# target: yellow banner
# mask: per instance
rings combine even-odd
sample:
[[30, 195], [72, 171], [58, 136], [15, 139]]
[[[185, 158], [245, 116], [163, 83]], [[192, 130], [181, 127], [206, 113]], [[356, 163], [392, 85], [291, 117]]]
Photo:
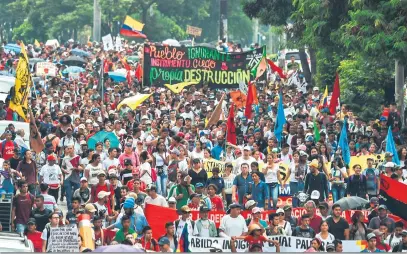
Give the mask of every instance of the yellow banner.
[[28, 112], [28, 99], [32, 82], [29, 70], [29, 63], [27, 55], [25, 48], [25, 46], [21, 41], [21, 50], [19, 59], [16, 71], [16, 77], [14, 89], [13, 93], [11, 97], [10, 105], [10, 109], [15, 112], [25, 120], [27, 120]]
[[225, 168], [225, 162], [220, 161], [215, 159], [205, 159], [203, 163], [203, 167], [207, 173], [208, 177], [212, 177], [212, 170], [214, 167], [218, 167], [220, 171], [220, 176], [223, 175]]
[[367, 159], [369, 158], [373, 158], [373, 168], [378, 168], [378, 167], [381, 163], [385, 161], [385, 157], [384, 154], [374, 154], [376, 155], [371, 155], [355, 156], [351, 156], [351, 159], [349, 167], [349, 175], [350, 175], [354, 174], [353, 167], [354, 165], [359, 164], [361, 165], [362, 171], [363, 172], [367, 167]]

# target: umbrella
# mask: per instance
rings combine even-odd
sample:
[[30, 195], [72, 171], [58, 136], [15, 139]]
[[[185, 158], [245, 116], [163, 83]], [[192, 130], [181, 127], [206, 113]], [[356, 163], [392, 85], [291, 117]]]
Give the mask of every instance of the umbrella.
[[21, 52], [21, 47], [19, 45], [15, 44], [6, 44], [8, 45], [4, 46], [4, 49], [8, 51], [13, 51], [18, 54]]
[[96, 248], [93, 252], [114, 252], [118, 253], [123, 252], [145, 252], [143, 249], [135, 247], [130, 245], [118, 244], [119, 245], [115, 245], [101, 246]]
[[70, 66], [82, 66], [86, 64], [86, 60], [83, 59], [83, 58], [76, 56], [71, 56], [63, 60], [63, 64]]
[[67, 73], [80, 73], [85, 72], [85, 69], [81, 67], [75, 66], [70, 66], [66, 68], [63, 72], [64, 74]]
[[30, 64], [34, 64], [40, 62], [45, 62], [46, 60], [45, 59], [37, 58], [30, 58], [29, 61]]
[[119, 82], [126, 81], [126, 74], [119, 72], [108, 72], [109, 77], [115, 82]]
[[90, 55], [89, 52], [87, 52], [83, 50], [75, 48], [76, 49], [72, 49], [71, 52], [74, 55], [84, 57], [88, 57]]
[[179, 42], [177, 40], [173, 39], [168, 39], [164, 41], [161, 43], [169, 46], [181, 46]]
[[367, 203], [368, 205], [369, 201], [365, 199], [356, 196], [352, 196], [350, 197], [345, 197], [337, 201], [335, 204], [339, 204], [342, 210], [351, 210], [355, 209], [359, 207], [364, 207]]
[[118, 148], [119, 146], [119, 141], [117, 137], [113, 132], [99, 131], [88, 140], [88, 147], [94, 149], [95, 149], [95, 147], [96, 143], [100, 142], [104, 142], [105, 139], [109, 139], [111, 144], [112, 145], [110, 147], [114, 148]]
[[152, 95], [152, 93], [148, 94], [140, 94], [130, 97], [124, 99], [118, 104], [117, 109], [119, 109], [125, 104], [131, 108], [133, 110], [134, 110], [142, 103]]
[[138, 62], [140, 58], [138, 55], [134, 55], [127, 57], [127, 61], [128, 60], [135, 62]]

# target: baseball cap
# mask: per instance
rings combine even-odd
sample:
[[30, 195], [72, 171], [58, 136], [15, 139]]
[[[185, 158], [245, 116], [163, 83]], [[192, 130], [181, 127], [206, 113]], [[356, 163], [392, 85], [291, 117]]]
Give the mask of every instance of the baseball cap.
[[201, 188], [205, 186], [202, 184], [202, 183], [198, 182], [195, 186], [195, 188]]
[[374, 233], [369, 233], [367, 236], [367, 240], [370, 240], [377, 237], [376, 236]]
[[85, 206], [85, 210], [92, 213], [97, 211], [94, 206], [93, 204], [88, 204]]
[[166, 245], [170, 245], [170, 242], [168, 238], [167, 237], [163, 237], [159, 240], [158, 244], [161, 246]]
[[331, 250], [335, 251], [335, 245], [332, 243], [328, 243], [326, 246], [326, 251]]
[[403, 236], [407, 236], [407, 230], [403, 230], [401, 234]]
[[277, 214], [282, 213], [284, 213], [284, 210], [281, 208], [277, 209], [276, 212]]
[[383, 204], [378, 207], [379, 211], [381, 209], [383, 209], [387, 210], [387, 206]]
[[103, 198], [110, 195], [110, 192], [102, 191], [100, 191], [97, 196], [99, 198], [97, 199], [102, 199]]
[[98, 177], [104, 175], [102, 176], [106, 176], [106, 173], [102, 171], [97, 174]]
[[316, 190], [313, 190], [311, 194], [311, 197], [309, 198], [314, 199], [319, 199], [320, 195], [320, 192]]
[[86, 177], [82, 177], [80, 180], [80, 182], [84, 181], [88, 182], [87, 178]]
[[388, 157], [392, 157], [393, 155], [394, 154], [390, 152], [386, 152], [385, 154], [385, 158]]
[[313, 90], [314, 91], [319, 91], [319, 88], [318, 87], [314, 87]]
[[258, 207], [254, 207], [251, 212], [253, 213], [251, 214], [261, 213], [261, 209]]
[[170, 197], [168, 200], [168, 203], [177, 203], [176, 199], [174, 197]]
[[379, 199], [377, 197], [373, 197], [370, 199], [370, 203], [378, 204], [379, 203]]
[[257, 205], [257, 202], [253, 200], [248, 200], [245, 205], [245, 209], [249, 209], [251, 206], [256, 205]]
[[283, 208], [284, 211], [291, 210], [292, 210], [292, 207], [289, 205], [285, 205]]
[[211, 210], [206, 206], [201, 206], [199, 210], [201, 212], [208, 212]]
[[251, 151], [251, 150], [250, 146], [245, 146], [243, 150]]
[[395, 167], [395, 164], [392, 162], [388, 162], [383, 166], [387, 168], [387, 167], [391, 168]]
[[50, 161], [55, 161], [56, 159], [55, 155], [51, 154], [47, 156], [47, 160]]
[[34, 224], [32, 225], [36, 225], [36, 219], [34, 218], [30, 218], [27, 223], [27, 225]]
[[328, 203], [324, 202], [320, 202], [318, 206], [320, 208], [328, 209], [329, 207]]

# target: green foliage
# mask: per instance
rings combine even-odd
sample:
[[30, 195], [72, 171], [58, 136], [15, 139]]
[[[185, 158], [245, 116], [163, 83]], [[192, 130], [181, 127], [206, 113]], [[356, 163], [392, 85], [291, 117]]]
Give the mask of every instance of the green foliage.
[[389, 71], [395, 64], [390, 60], [377, 61], [374, 57], [364, 57], [360, 54], [355, 53], [350, 55], [348, 59], [341, 61], [339, 69], [340, 70], [341, 92], [341, 103], [348, 104], [355, 114], [366, 120], [377, 118], [381, 111], [380, 110], [381, 105], [385, 102], [385, 89], [391, 88], [394, 84], [393, 72]]
[[259, 18], [260, 22], [264, 24], [268, 24], [276, 26], [286, 25], [288, 19], [291, 15], [294, 10], [294, 7], [291, 0], [243, 0], [243, 10], [249, 18]]

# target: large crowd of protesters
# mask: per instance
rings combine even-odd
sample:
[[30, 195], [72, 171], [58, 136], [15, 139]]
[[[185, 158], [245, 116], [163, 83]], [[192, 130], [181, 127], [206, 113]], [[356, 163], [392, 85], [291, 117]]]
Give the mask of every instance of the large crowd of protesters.
[[[384, 174], [407, 184], [407, 150], [405, 146], [407, 130], [401, 128], [401, 118], [395, 104], [386, 105], [388, 112], [384, 117], [381, 111], [375, 119], [362, 119], [343, 103], [335, 116], [326, 108], [320, 108], [322, 96], [320, 89], [307, 84], [301, 74], [296, 84], [291, 85], [277, 76], [270, 81], [257, 84], [258, 102], [250, 118], [245, 117], [242, 108], [235, 112], [237, 144], [226, 142], [226, 118], [210, 126], [205, 125], [219, 102], [226, 115], [232, 102], [226, 89], [211, 89], [209, 85], [188, 86], [177, 95], [166, 88], [142, 87], [139, 70], [142, 63], [142, 45], [123, 40], [123, 51], [106, 51], [97, 43], [82, 45], [70, 41], [58, 47], [27, 45], [29, 59], [39, 58], [57, 65], [59, 71], [56, 77], [42, 76], [35, 78], [29, 104], [45, 147], [41, 154], [31, 151], [24, 141], [24, 129], [17, 129], [11, 122], [1, 136], [0, 151], [3, 161], [0, 173], [0, 193], [13, 194], [11, 230], [25, 235], [33, 242], [36, 252], [48, 252], [49, 233], [52, 227], [77, 223], [77, 216], [85, 213], [91, 215], [95, 246], [122, 244], [133, 245], [149, 251], [171, 252], [176, 250], [179, 238], [185, 226], [191, 236], [228, 238], [232, 242], [241, 239], [248, 241], [250, 251], [262, 251], [262, 241], [272, 241], [278, 249], [278, 242], [268, 240], [267, 236], [282, 235], [312, 238], [312, 251], [342, 252], [342, 240], [366, 240], [368, 244], [365, 252], [407, 252], [407, 232], [403, 224], [388, 217], [388, 207], [379, 204], [380, 175]], [[176, 209], [180, 215], [180, 220], [163, 222], [166, 232], [163, 236], [154, 234], [144, 214], [146, 203]], [[372, 158], [367, 161], [367, 169], [357, 164], [351, 169], [344, 163], [338, 143], [342, 125], [346, 123], [351, 156], [385, 154], [385, 161], [376, 167]], [[369, 200], [369, 221], [364, 221], [362, 212], [354, 213], [351, 223], [341, 217], [342, 207], [332, 204], [346, 196], [356, 196]], [[84, 72], [73, 80], [67, 73], [63, 60], [72, 55], [71, 50], [77, 48], [89, 53], [85, 59]], [[114, 82], [106, 73], [125, 69], [123, 59], [134, 55], [140, 58], [140, 62], [127, 60], [130, 67], [131, 82]], [[18, 62], [18, 54], [0, 50], [0, 70], [14, 75]], [[284, 126], [282, 141], [278, 142], [274, 133], [278, 102], [282, 94], [287, 122]], [[386, 151], [386, 136], [390, 125], [399, 151], [400, 166], [392, 162], [392, 153]], [[123, 99], [141, 93], [154, 93], [135, 110], [124, 104], [118, 110], [118, 105]], [[87, 142], [100, 131], [112, 132], [120, 143], [112, 148], [110, 139], [101, 140], [91, 149]], [[16, 113], [9, 110], [9, 96], [6, 101], [0, 101], [0, 120], [18, 120]], [[210, 177], [204, 167], [204, 160], [216, 159], [225, 163], [225, 168], [212, 167]], [[293, 203], [278, 206], [280, 191], [290, 188]], [[228, 214], [222, 218], [219, 228], [208, 217], [209, 211], [224, 211]], [[291, 215], [292, 209], [302, 206], [308, 211], [299, 220]], [[219, 47], [224, 51], [233, 52], [236, 48], [232, 41]], [[190, 218], [191, 211], [198, 211], [201, 217], [194, 222]], [[247, 221], [240, 215], [243, 210], [247, 210], [253, 215]], [[308, 195], [308, 200], [302, 203], [296, 195], [301, 192]], [[260, 212], [270, 210], [267, 221], [260, 219]], [[288, 166], [283, 179], [280, 173], [282, 163]], [[313, 124], [318, 126], [319, 136], [317, 141]], [[327, 240], [331, 243], [321, 249], [321, 242]], [[107, 229], [116, 233], [112, 237], [107, 237]], [[65, 215], [60, 207], [66, 203], [67, 207]], [[104, 68], [104, 76], [100, 77], [100, 68]], [[222, 250], [213, 246], [212, 251], [217, 252]], [[293, 61], [291, 68], [297, 68]], [[220, 101], [225, 92], [225, 100]]]

